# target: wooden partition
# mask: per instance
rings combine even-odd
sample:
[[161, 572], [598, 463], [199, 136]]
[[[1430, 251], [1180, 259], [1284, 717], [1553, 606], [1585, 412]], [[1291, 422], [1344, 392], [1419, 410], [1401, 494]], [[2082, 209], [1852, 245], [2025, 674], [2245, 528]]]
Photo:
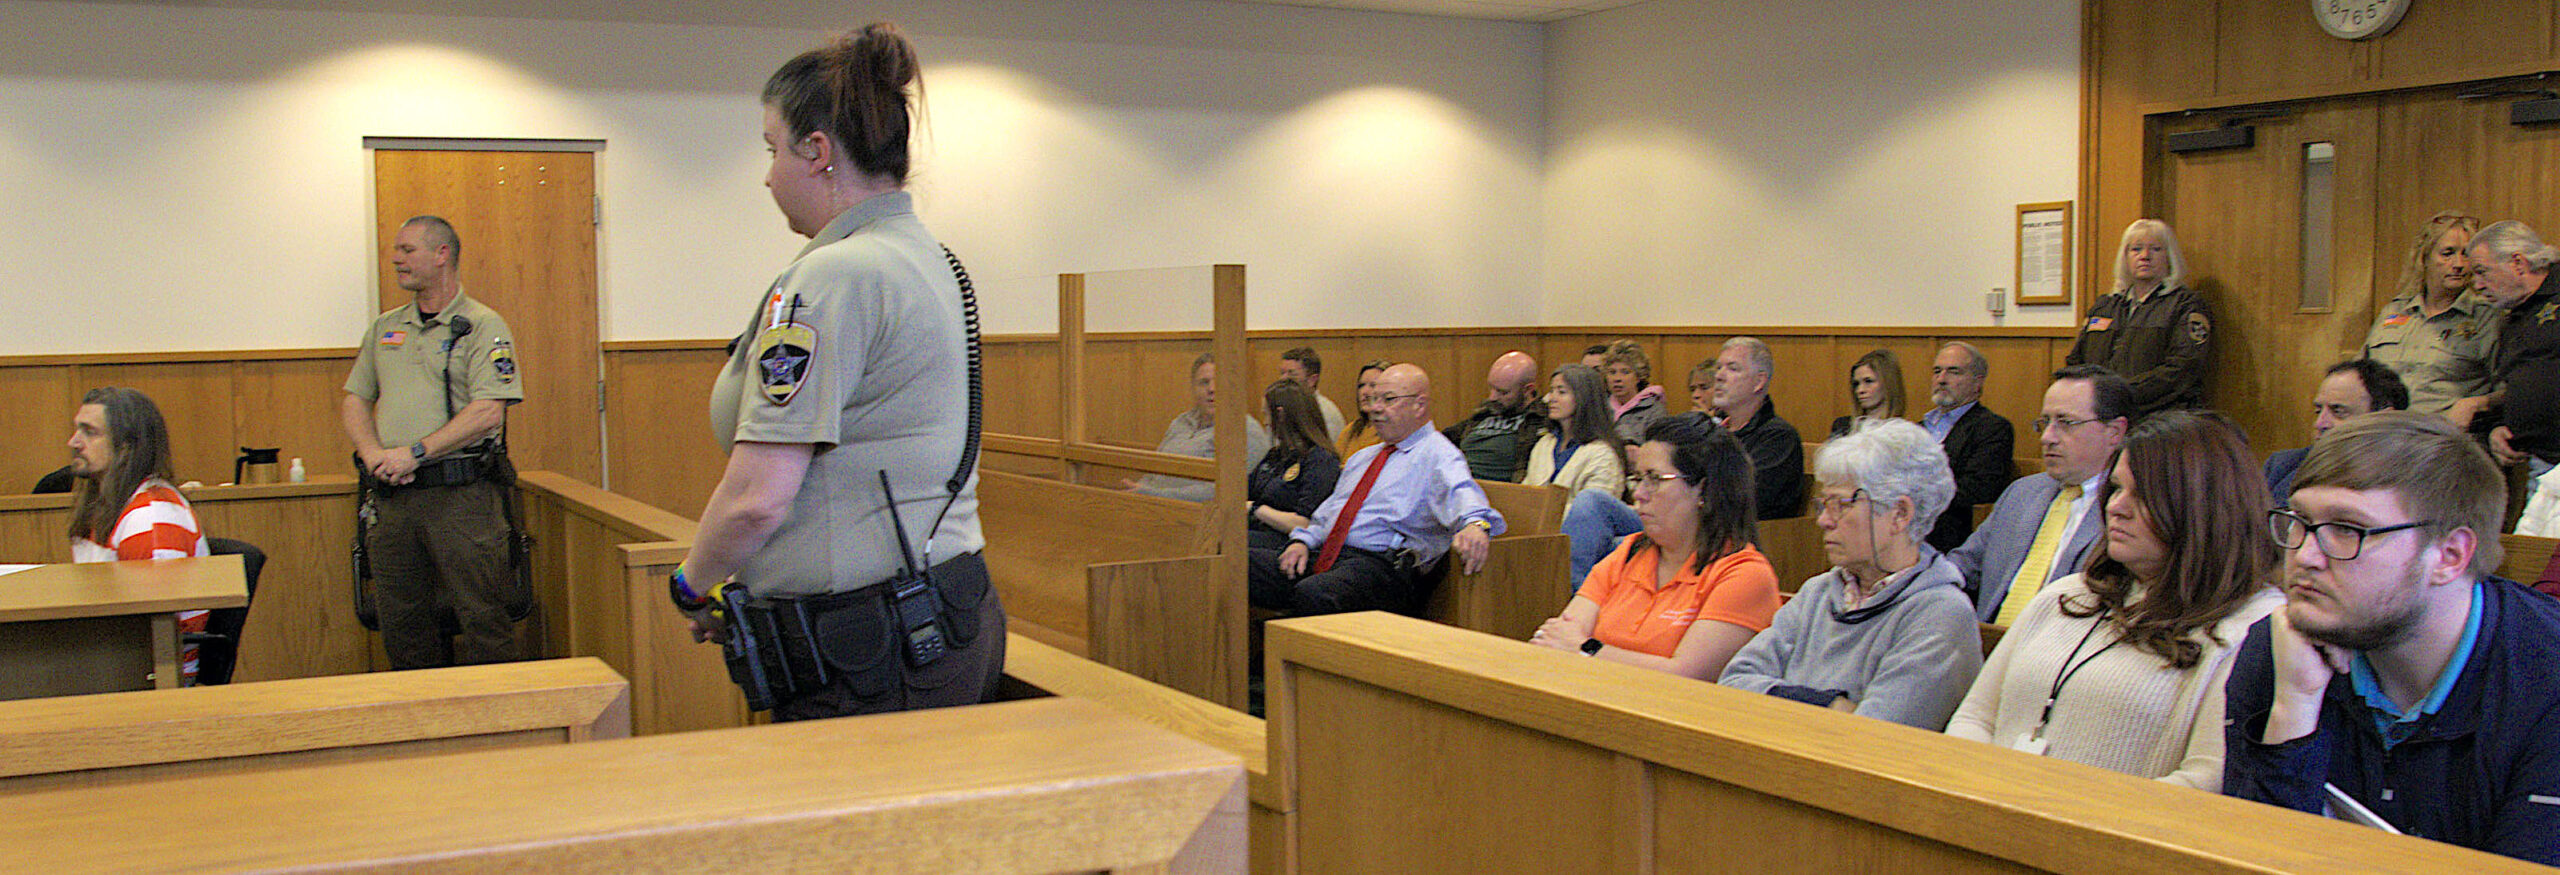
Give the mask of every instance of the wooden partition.
[[[671, 869], [1012, 872], [1121, 871], [1234, 871], [1244, 866], [1245, 790], [1238, 758], [1084, 701], [1052, 699], [593, 743], [451, 754], [435, 758], [204, 777], [0, 798], [0, 833], [21, 865], [51, 872], [129, 871], [144, 865], [212, 870], [531, 871], [616, 872]], [[135, 815], [206, 799], [222, 808], [219, 841], [196, 829], [144, 826]]]
[[0, 794], [352, 761], [407, 757], [467, 750], [618, 738], [629, 735], [628, 687], [622, 678], [594, 659], [573, 659], [0, 702]]
[[1008, 643], [1004, 698], [1011, 699], [1042, 695], [1081, 698], [1238, 756], [1245, 771], [1251, 811], [1249, 829], [1253, 872], [1269, 875], [1287, 870], [1278, 854], [1285, 811], [1279, 807], [1280, 793], [1268, 774], [1264, 720], [1015, 634]]
[[2519, 861], [2078, 765], [1386, 614], [1366, 613], [1273, 622], [1269, 628], [1270, 764], [1289, 826], [1286, 853], [1297, 871], [2187, 872], [2548, 871]]

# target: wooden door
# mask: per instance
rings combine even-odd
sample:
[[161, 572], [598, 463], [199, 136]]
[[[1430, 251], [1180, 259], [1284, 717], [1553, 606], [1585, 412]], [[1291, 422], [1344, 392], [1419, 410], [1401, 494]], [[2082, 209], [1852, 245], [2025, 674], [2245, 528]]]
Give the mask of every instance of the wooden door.
[[[2155, 151], [2150, 160], [2149, 213], [2169, 220], [2181, 238], [2191, 285], [2207, 290], [2217, 311], [2216, 364], [2208, 401], [2245, 425], [2259, 453], [2307, 444], [2312, 435], [2308, 399], [2326, 366], [2360, 353], [2364, 335], [2381, 307], [2393, 297], [2421, 224], [2438, 211], [2456, 208], [2488, 221], [2521, 219], [2549, 240], [2560, 238], [2560, 171], [2560, 125], [2515, 126], [2506, 119], [2513, 96], [2465, 97], [2475, 86], [2449, 87], [2336, 98], [2295, 106], [2283, 117], [2258, 119], [2253, 148], [2177, 155]], [[2313, 143], [2330, 143], [2334, 150], [2331, 255], [2322, 267], [2332, 283], [2327, 307], [2304, 306], [2301, 294], [2306, 148]], [[2215, 120], [2153, 118], [2153, 134], [2204, 128]]]
[[[602, 484], [594, 181], [594, 156], [587, 152], [420, 151], [385, 149], [375, 151], [378, 250], [385, 259], [403, 221], [418, 214], [440, 215], [452, 223], [463, 246], [459, 274], [466, 294], [501, 313], [512, 330], [526, 398], [509, 412], [509, 450], [519, 470], [552, 470], [592, 483]], [[380, 271], [378, 306], [387, 310], [412, 301], [388, 269]]]
[[[2214, 312], [2213, 361], [2206, 401], [2243, 426], [2258, 454], [2307, 444], [2313, 435], [2309, 399], [2327, 366], [2357, 353], [2374, 312], [2376, 105], [2373, 98], [2345, 98], [2250, 122], [2256, 129], [2253, 148], [2155, 156], [2155, 215], [2172, 225], [2186, 261], [2187, 284], [2205, 293]], [[2307, 195], [2306, 186], [2323, 151], [2327, 154], [2328, 198]], [[2161, 127], [2164, 132], [2210, 127], [2215, 121], [2196, 118]], [[2102, 229], [2111, 246], [2122, 228]], [[2109, 252], [2106, 278], [2112, 283], [2113, 253]], [[2306, 273], [2314, 290], [2306, 295]]]

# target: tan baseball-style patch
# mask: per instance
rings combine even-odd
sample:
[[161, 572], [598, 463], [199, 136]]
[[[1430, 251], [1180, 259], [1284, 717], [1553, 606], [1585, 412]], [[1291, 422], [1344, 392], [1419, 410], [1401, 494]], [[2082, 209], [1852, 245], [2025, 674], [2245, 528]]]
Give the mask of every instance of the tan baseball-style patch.
[[2186, 329], [2190, 341], [2194, 343], [2204, 343], [2208, 339], [2211, 327], [2209, 318], [2203, 313], [2191, 313], [2187, 320]]

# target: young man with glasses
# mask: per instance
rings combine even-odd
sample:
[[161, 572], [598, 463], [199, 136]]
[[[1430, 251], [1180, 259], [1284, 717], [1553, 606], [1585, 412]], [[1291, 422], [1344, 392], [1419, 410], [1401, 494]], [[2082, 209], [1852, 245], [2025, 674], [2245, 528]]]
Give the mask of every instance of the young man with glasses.
[[1989, 518], [1947, 557], [1962, 575], [1980, 621], [2004, 624], [2015, 618], [2042, 585], [2079, 571], [2090, 549], [2104, 529], [2103, 510], [2094, 497], [2130, 427], [2134, 395], [2126, 379], [2095, 365], [2074, 365], [2055, 372], [2033, 427], [2041, 443], [2045, 471], [2018, 478], [2001, 494]]
[[2226, 686], [2226, 794], [2310, 812], [2361, 809], [2402, 832], [2546, 864], [2560, 864], [2560, 602], [2490, 574], [2502, 556], [2497, 532], [2504, 506], [2504, 479], [2479, 446], [2440, 417], [2407, 412], [2376, 412], [2338, 426], [2315, 442], [2296, 477], [2289, 507], [2270, 513], [2270, 534], [2287, 552], [2282, 581], [2289, 604], [2250, 630]]

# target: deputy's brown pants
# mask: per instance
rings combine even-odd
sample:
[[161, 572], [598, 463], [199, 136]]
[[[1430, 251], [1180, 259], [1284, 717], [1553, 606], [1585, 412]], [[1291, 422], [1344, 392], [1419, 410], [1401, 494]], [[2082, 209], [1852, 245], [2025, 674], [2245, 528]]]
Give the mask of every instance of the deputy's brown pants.
[[[393, 669], [405, 669], [518, 660], [515, 632], [504, 608], [516, 580], [508, 564], [508, 528], [497, 483], [485, 480], [464, 485], [392, 488], [376, 499], [377, 516], [366, 537], [374, 583], [379, 624]], [[449, 640], [439, 625], [439, 605], [450, 605], [460, 632]]]

